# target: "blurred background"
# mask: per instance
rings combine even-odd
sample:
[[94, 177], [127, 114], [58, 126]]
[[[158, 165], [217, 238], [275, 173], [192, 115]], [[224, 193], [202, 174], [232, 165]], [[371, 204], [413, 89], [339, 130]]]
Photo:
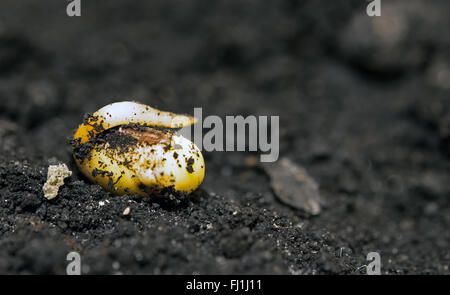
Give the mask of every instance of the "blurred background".
[[[26, 254], [16, 254], [22, 243], [32, 233], [12, 234], [33, 215], [58, 229], [57, 238], [68, 234], [83, 250], [93, 264], [106, 261], [93, 272], [113, 272], [110, 266], [117, 258], [103, 252], [101, 230], [122, 227], [119, 217], [106, 227], [98, 224], [77, 227], [63, 218], [50, 218], [46, 210], [50, 210], [37, 189], [28, 189], [27, 184], [43, 184], [48, 163], [58, 161], [66, 162], [75, 171], [68, 141], [85, 114], [112, 102], [133, 99], [163, 110], [192, 114], [194, 106], [203, 108], [203, 115], [257, 115], [280, 116], [280, 155], [304, 167], [319, 184], [325, 204], [321, 215], [311, 218], [277, 201], [263, 172], [245, 165], [247, 153], [206, 153], [207, 175], [202, 188], [205, 193], [220, 196], [214, 208], [202, 207], [201, 222], [216, 220], [217, 224], [228, 224], [215, 215], [222, 202], [231, 202], [240, 208], [251, 210], [241, 223], [231, 220], [227, 231], [214, 224], [209, 245], [205, 237], [174, 225], [170, 232], [181, 237], [188, 232], [200, 250], [188, 258], [181, 248], [173, 253], [156, 253], [139, 265], [124, 258], [130, 273], [231, 273], [357, 273], [369, 251], [381, 251], [384, 271], [390, 273], [449, 273], [450, 253], [449, 163], [450, 151], [450, 23], [450, 2], [445, 0], [382, 0], [381, 17], [370, 17], [366, 15], [367, 0], [260, 1], [207, 0], [185, 1], [82, 1], [81, 17], [67, 17], [66, 10], [67, 1], [2, 0], [0, 4], [0, 156], [1, 170], [0, 194], [3, 206], [0, 242], [0, 271], [5, 272], [59, 273], [62, 269], [47, 261], [36, 262]], [[169, 231], [155, 242], [148, 236], [154, 229], [142, 229], [146, 217], [137, 217], [128, 224], [133, 229], [129, 235], [140, 241], [147, 239], [161, 245], [172, 241]], [[31, 253], [38, 252], [40, 243], [53, 243], [53, 231], [43, 230], [35, 245], [28, 246]], [[90, 186], [76, 172], [64, 194], [75, 194], [78, 186]], [[280, 215], [290, 230], [265, 236]], [[15, 202], [10, 199], [25, 193], [34, 201]], [[242, 240], [242, 235], [251, 237], [230, 250], [226, 244]], [[256, 217], [261, 227], [252, 228], [245, 220]], [[99, 236], [95, 242], [84, 242], [93, 232]], [[159, 218], [175, 218], [176, 213], [169, 211]], [[256, 247], [264, 235], [268, 243]], [[202, 262], [201, 255], [214, 262]], [[183, 222], [193, 215], [186, 213]]]

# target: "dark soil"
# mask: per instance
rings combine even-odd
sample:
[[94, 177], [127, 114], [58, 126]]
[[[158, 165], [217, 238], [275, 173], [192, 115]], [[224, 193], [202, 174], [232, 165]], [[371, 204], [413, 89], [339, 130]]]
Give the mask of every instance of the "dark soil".
[[[449, 274], [450, 256], [450, 40], [449, 0], [382, 1], [382, 18], [370, 18], [365, 14], [367, 1], [358, 0], [264, 1], [205, 0], [191, 1], [82, 1], [82, 17], [66, 16], [66, 1], [2, 0], [0, 4], [0, 273], [65, 274], [67, 252], [74, 250], [81, 253], [83, 274], [365, 274], [366, 254], [378, 250], [382, 259], [382, 272], [389, 274]], [[136, 100], [163, 110], [193, 114], [193, 107], [203, 107], [203, 115], [280, 115], [280, 155], [304, 167], [320, 186], [320, 192], [325, 204], [320, 214], [314, 217], [284, 205], [274, 196], [267, 174], [260, 168], [245, 164], [254, 154], [239, 152], [204, 152], [207, 171], [204, 183], [190, 198], [169, 202], [133, 196], [115, 196], [86, 180], [78, 171], [72, 157], [70, 138], [84, 116], [113, 101]], [[56, 198], [50, 201], [44, 198], [42, 189], [49, 164], [66, 163], [73, 172]], [[123, 216], [125, 207], [130, 207], [130, 214]]]

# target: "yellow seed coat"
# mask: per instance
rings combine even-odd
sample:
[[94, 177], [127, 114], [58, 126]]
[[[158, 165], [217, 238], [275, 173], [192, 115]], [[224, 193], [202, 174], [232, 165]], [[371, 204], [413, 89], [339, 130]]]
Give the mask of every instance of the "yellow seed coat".
[[147, 140], [146, 133], [142, 137], [139, 131], [123, 131], [123, 136], [130, 135], [137, 139], [124, 150], [112, 146], [107, 142], [96, 142], [92, 140], [102, 132], [113, 127], [124, 126], [131, 123], [146, 126], [150, 125], [168, 128], [181, 127], [195, 123], [196, 119], [192, 117], [165, 112], [134, 102], [122, 102], [109, 105], [99, 110], [78, 128], [74, 136], [75, 147], [85, 144], [91, 144], [88, 157], [82, 158], [75, 156], [75, 160], [80, 170], [92, 181], [100, 185], [109, 191], [119, 194], [138, 194], [144, 196], [148, 196], [165, 188], [172, 187], [177, 191], [189, 193], [196, 189], [202, 182], [205, 174], [205, 164], [201, 152], [195, 144], [182, 136], [169, 131], [156, 130], [148, 128], [151, 140]]

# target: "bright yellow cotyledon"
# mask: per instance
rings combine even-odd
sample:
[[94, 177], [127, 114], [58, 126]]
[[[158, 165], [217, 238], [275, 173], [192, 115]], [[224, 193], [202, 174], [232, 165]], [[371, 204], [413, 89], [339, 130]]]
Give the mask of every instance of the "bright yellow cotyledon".
[[178, 192], [189, 193], [196, 189], [202, 182], [205, 174], [205, 164], [201, 152], [193, 142], [176, 133], [175, 129], [196, 123], [195, 117], [164, 112], [136, 102], [125, 101], [111, 104], [104, 107], [85, 119], [84, 123], [80, 125], [73, 138], [73, 148], [75, 161], [84, 175], [107, 190], [116, 194], [138, 194], [142, 196], [149, 196], [167, 189], [173, 189]]

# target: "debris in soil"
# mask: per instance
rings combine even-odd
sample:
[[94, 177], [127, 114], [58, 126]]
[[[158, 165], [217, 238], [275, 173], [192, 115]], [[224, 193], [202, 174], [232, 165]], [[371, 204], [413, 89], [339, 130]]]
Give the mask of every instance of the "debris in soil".
[[54, 199], [58, 194], [59, 189], [64, 183], [64, 179], [72, 175], [72, 172], [68, 169], [67, 165], [63, 163], [63, 164], [54, 165], [50, 165], [48, 169], [47, 180], [43, 187], [44, 195], [48, 200]]
[[278, 161], [270, 164], [266, 164], [263, 166], [266, 172], [271, 177], [271, 186], [277, 197], [286, 204], [298, 209], [301, 209], [313, 215], [319, 214], [321, 210], [320, 203], [320, 196], [317, 183], [310, 177], [305, 169], [295, 164], [287, 158], [283, 158]]

